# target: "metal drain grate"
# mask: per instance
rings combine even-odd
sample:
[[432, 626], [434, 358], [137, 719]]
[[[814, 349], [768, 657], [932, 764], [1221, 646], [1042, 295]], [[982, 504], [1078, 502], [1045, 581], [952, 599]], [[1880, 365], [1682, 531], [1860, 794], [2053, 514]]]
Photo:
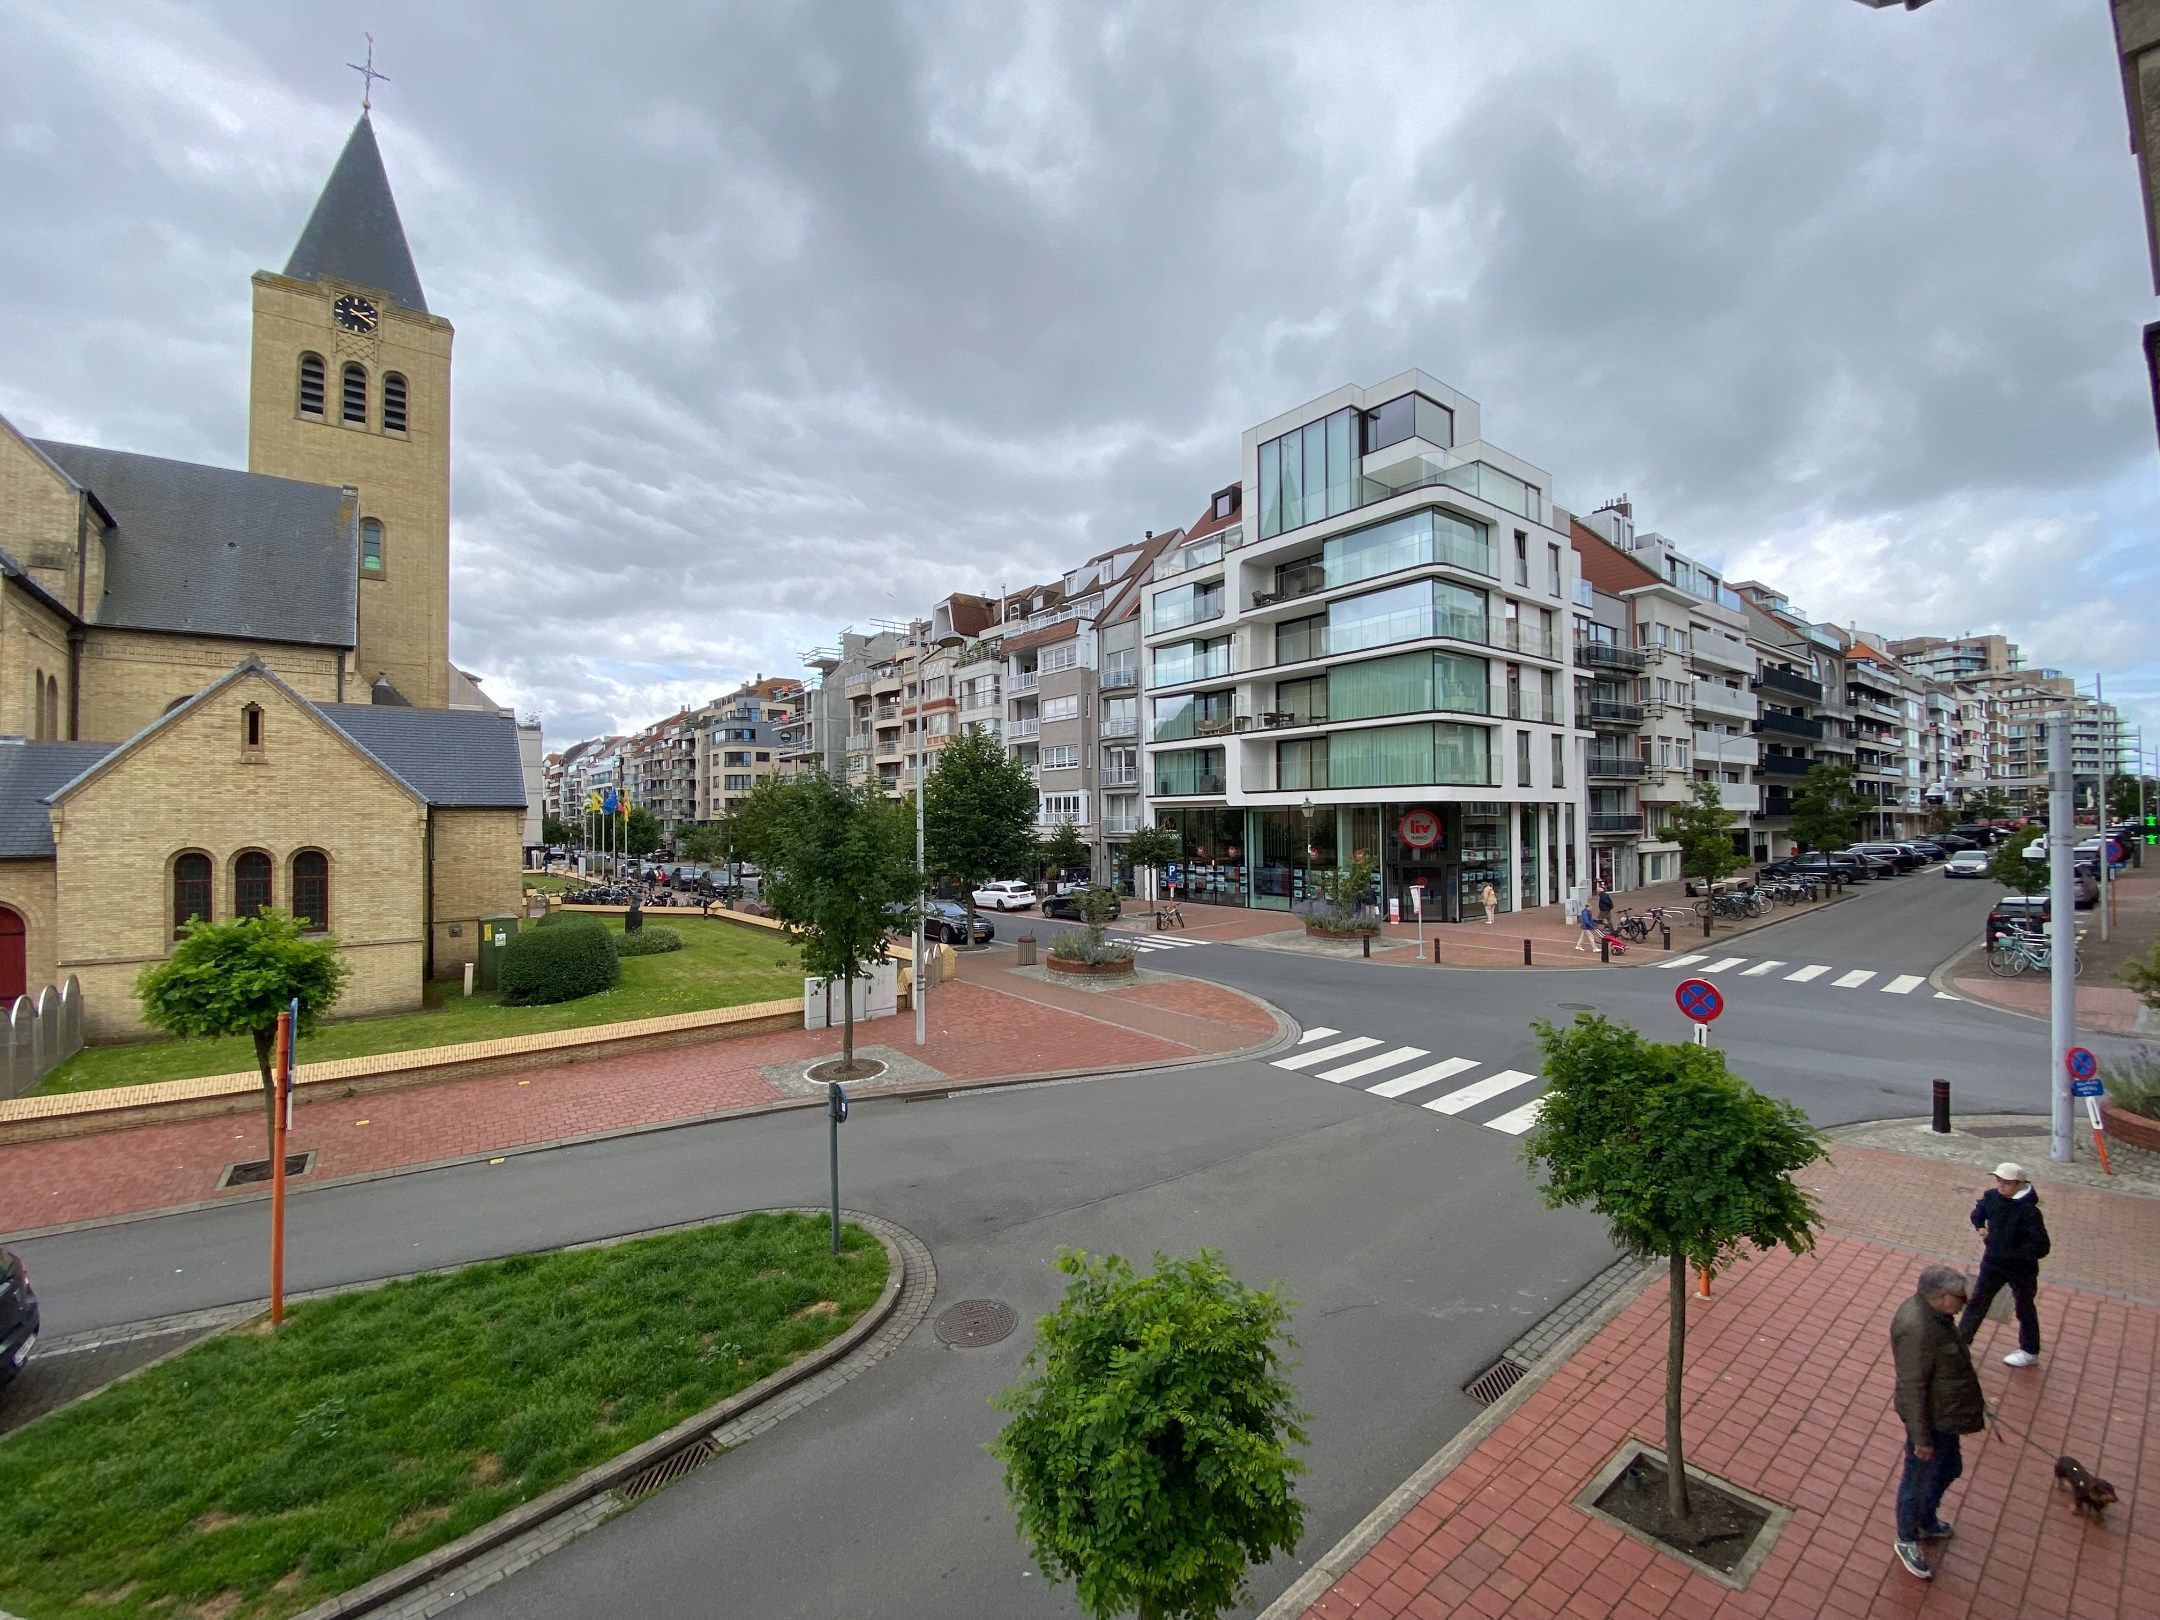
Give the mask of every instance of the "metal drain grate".
[[960, 1348], [984, 1347], [1001, 1341], [1012, 1333], [1017, 1324], [1017, 1316], [1011, 1307], [999, 1301], [976, 1299], [960, 1301], [941, 1314], [934, 1322], [935, 1335], [941, 1342]]
[[1526, 1375], [1528, 1369], [1507, 1356], [1503, 1357], [1463, 1386], [1463, 1393], [1483, 1405], [1489, 1405], [1503, 1396]]
[[692, 1472], [719, 1454], [721, 1447], [712, 1435], [708, 1434], [656, 1462], [617, 1488], [617, 1494], [627, 1503], [637, 1502]]
[[[265, 1158], [228, 1165], [216, 1184], [221, 1189], [246, 1185], [269, 1184], [272, 1179], [272, 1161]], [[285, 1168], [288, 1179], [306, 1174], [311, 1170], [316, 1156], [314, 1150], [286, 1155]]]

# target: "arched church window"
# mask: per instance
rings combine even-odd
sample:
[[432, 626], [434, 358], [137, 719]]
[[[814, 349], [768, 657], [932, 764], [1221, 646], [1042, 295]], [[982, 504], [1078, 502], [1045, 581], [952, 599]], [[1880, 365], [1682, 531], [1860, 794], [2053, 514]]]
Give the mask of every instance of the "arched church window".
[[259, 850], [242, 851], [234, 861], [234, 908], [236, 916], [243, 918], [255, 916], [273, 902], [273, 868], [270, 856]]
[[360, 568], [363, 576], [382, 577], [384, 573], [384, 532], [382, 523], [375, 518], [362, 519], [360, 530]]
[[392, 372], [383, 376], [383, 427], [386, 431], [402, 433], [407, 431], [407, 380], [400, 374]]
[[47, 731], [49, 736], [55, 739], [60, 737], [60, 694], [56, 675], [49, 675], [46, 679], [46, 695], [48, 716], [47, 723]]
[[176, 857], [173, 868], [173, 927], [176, 938], [186, 923], [194, 919], [209, 920], [211, 913], [212, 862], [207, 855], [197, 852], [187, 852]]
[[261, 749], [263, 741], [263, 712], [261, 706], [251, 703], [244, 706], [242, 711], [243, 729], [243, 746], [249, 750]]
[[300, 364], [298, 404], [300, 413], [321, 417], [325, 408], [325, 362], [319, 354], [307, 353], [301, 356]]
[[34, 705], [33, 740], [46, 740], [47, 736], [45, 713], [45, 678], [42, 669], [33, 671], [33, 701]]
[[327, 931], [329, 924], [329, 877], [327, 856], [319, 850], [304, 850], [294, 855], [292, 862], [293, 914], [301, 920], [304, 930], [311, 932]]
[[342, 376], [342, 420], [348, 423], [365, 425], [367, 413], [367, 380], [364, 368], [356, 363], [346, 363]]

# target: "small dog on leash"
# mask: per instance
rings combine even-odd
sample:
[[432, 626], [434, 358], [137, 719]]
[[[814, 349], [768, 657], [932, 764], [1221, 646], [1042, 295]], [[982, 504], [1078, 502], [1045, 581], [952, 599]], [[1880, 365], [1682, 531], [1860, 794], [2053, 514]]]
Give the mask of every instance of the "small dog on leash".
[[2059, 1488], [2067, 1486], [2074, 1498], [2073, 1512], [2087, 1514], [2097, 1521], [2102, 1519], [2106, 1508], [2118, 1501], [2116, 1489], [2111, 1483], [2092, 1474], [2074, 1459], [2066, 1455], [2059, 1458], [2055, 1464], [2054, 1473]]

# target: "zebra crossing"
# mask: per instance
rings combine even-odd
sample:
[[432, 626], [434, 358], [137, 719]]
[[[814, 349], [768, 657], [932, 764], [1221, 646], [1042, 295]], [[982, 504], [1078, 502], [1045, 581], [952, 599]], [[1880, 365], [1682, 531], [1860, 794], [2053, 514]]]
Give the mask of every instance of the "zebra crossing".
[[[1901, 996], [1913, 994], [1928, 982], [1925, 975], [1865, 969], [1841, 969], [1835, 964], [1789, 962], [1775, 959], [1754, 960], [1743, 956], [1719, 956], [1714, 953], [1693, 953], [1671, 958], [1655, 965], [1669, 969], [1685, 970], [1698, 977], [1713, 977], [1739, 970], [1735, 976], [1753, 978], [1776, 976], [1789, 983], [1811, 984], [1837, 973], [1823, 988], [1850, 990], [1870, 989], [1874, 992]], [[1943, 991], [1933, 991], [1933, 999], [1954, 1000], [1961, 999]]]
[[1113, 932], [1109, 938], [1130, 945], [1137, 953], [1145, 953], [1186, 948], [1207, 943], [1206, 941], [1159, 933], [1140, 934], [1136, 935]]
[[[1503, 1067], [1465, 1084], [1418, 1097], [1488, 1065], [1474, 1059], [1447, 1056], [1428, 1063], [1429, 1050], [1409, 1045], [1386, 1047], [1382, 1040], [1321, 1026], [1303, 1030], [1291, 1054], [1272, 1060], [1274, 1067], [1343, 1085], [1355, 1085], [1369, 1094], [1392, 1100], [1406, 1100], [1436, 1114], [1456, 1116], [1504, 1099], [1509, 1105], [1499, 1114], [1476, 1123], [1510, 1136], [1521, 1136], [1535, 1126], [1542, 1104], [1542, 1094], [1523, 1100], [1519, 1094], [1526, 1088], [1543, 1089], [1540, 1075]], [[1403, 1071], [1369, 1085], [1363, 1083], [1392, 1070]]]

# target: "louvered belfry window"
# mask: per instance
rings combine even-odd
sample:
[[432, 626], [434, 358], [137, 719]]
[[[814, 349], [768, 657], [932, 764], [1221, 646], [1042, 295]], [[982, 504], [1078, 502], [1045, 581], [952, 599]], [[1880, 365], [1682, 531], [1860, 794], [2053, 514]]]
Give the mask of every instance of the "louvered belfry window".
[[399, 373], [386, 373], [383, 379], [383, 427], [386, 431], [402, 433], [407, 430], [407, 380]]
[[348, 363], [343, 370], [342, 419], [349, 423], [364, 424], [366, 420], [367, 386], [365, 368], [355, 363]]
[[302, 413], [321, 417], [324, 413], [325, 391], [325, 368], [322, 356], [310, 353], [301, 356], [299, 383], [299, 409]]

